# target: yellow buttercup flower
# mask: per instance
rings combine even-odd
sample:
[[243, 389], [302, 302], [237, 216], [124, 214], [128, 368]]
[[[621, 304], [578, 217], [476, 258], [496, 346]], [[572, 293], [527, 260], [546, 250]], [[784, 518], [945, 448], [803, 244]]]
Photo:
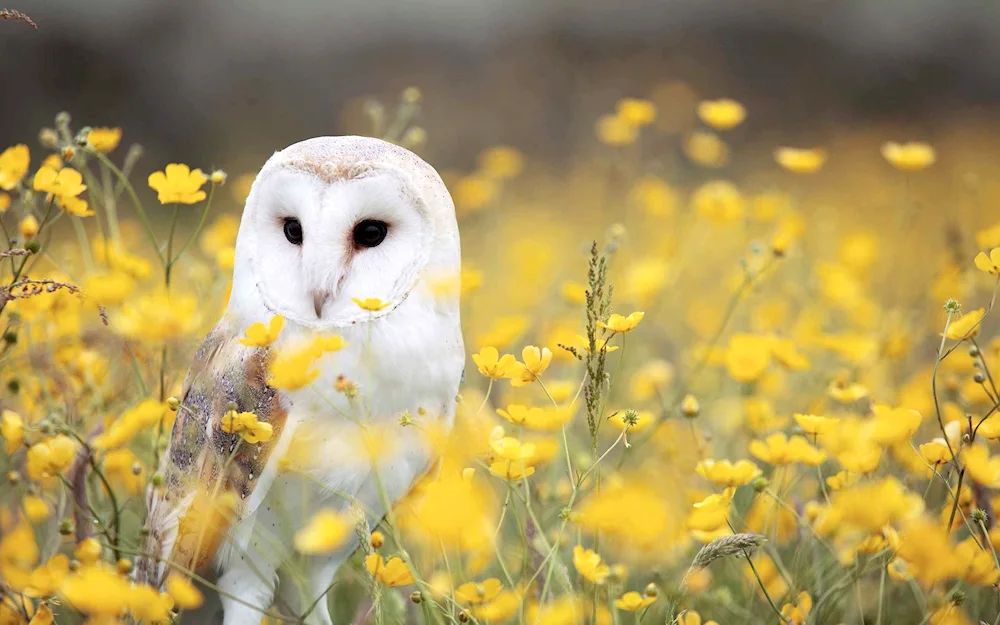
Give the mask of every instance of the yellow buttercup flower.
[[285, 320], [282, 315], [275, 315], [270, 320], [267, 326], [260, 322], [255, 323], [247, 328], [245, 338], [240, 339], [241, 344], [252, 347], [266, 347], [272, 344], [278, 337], [284, 326]]
[[34, 480], [56, 476], [67, 469], [72, 462], [76, 452], [77, 444], [73, 439], [65, 435], [61, 434], [33, 445], [27, 451], [27, 471], [30, 478]]
[[283, 350], [269, 363], [269, 384], [274, 388], [286, 390], [296, 390], [309, 385], [320, 375], [319, 369], [314, 368], [314, 364], [321, 354], [311, 344], [290, 349]]
[[517, 363], [516, 358], [510, 354], [505, 354], [501, 357], [497, 349], [491, 346], [485, 346], [478, 353], [471, 356], [481, 374], [492, 379], [500, 379], [507, 378], [515, 370]]
[[[701, 615], [697, 611], [691, 610], [686, 610], [680, 615], [678, 617], [677, 621], [678, 625], [718, 625], [717, 621], [711, 620], [707, 621], [703, 624]], [[783, 593], [777, 593], [770, 589], [770, 592], [775, 595], [779, 595]]]
[[502, 592], [503, 588], [502, 584], [498, 578], [488, 578], [479, 583], [471, 582], [464, 583], [455, 589], [455, 600], [465, 605], [479, 605], [491, 602]]
[[10, 410], [4, 409], [0, 418], [0, 435], [2, 435], [6, 444], [6, 450], [8, 455], [12, 455], [22, 444], [24, 439], [24, 422], [22, 417], [17, 413]]
[[148, 179], [149, 186], [158, 193], [158, 199], [161, 204], [179, 203], [184, 204], [194, 204], [206, 199], [206, 193], [201, 189], [209, 178], [199, 169], [191, 170], [188, 165], [174, 163], [166, 166], [164, 171], [158, 171], [151, 174]]
[[[608, 345], [609, 339], [595, 338], [595, 351], [598, 352], [604, 351], [607, 353], [611, 353], [618, 350], [620, 346], [614, 345]], [[574, 338], [573, 346], [576, 347], [585, 352], [589, 352], [590, 350], [588, 337], [577, 334]]]
[[87, 136], [87, 141], [89, 145], [97, 151], [103, 153], [108, 153], [112, 151], [119, 145], [122, 135], [122, 128], [97, 127], [91, 130]]
[[597, 325], [601, 327], [617, 333], [627, 333], [636, 327], [644, 317], [645, 313], [640, 311], [630, 313], [627, 317], [617, 314], [611, 314], [606, 322], [598, 320]]
[[202, 594], [192, 582], [188, 578], [178, 574], [173, 573], [168, 576], [165, 586], [167, 592], [173, 600], [176, 608], [187, 610], [195, 609], [201, 606], [204, 600]]
[[497, 414], [513, 424], [536, 430], [550, 431], [559, 429], [563, 425], [572, 417], [572, 411], [565, 409], [559, 409], [549, 406], [544, 408], [528, 407], [518, 404], [510, 404], [505, 409], [497, 409]]
[[729, 130], [741, 124], [746, 119], [746, 110], [744, 106], [733, 99], [723, 98], [724, 99], [702, 101], [698, 104], [697, 115], [702, 122], [718, 130]]
[[[647, 215], [654, 217], [667, 217], [675, 213], [679, 202], [678, 192], [665, 181], [658, 177], [646, 175], [639, 179], [631, 190], [630, 197]], [[585, 288], [580, 284], [581, 289]]]
[[727, 460], [718, 461], [707, 459], [698, 463], [696, 470], [699, 474], [718, 486], [729, 487], [738, 487], [749, 483], [763, 473], [754, 463], [747, 460], [740, 460], [734, 463]]
[[331, 552], [342, 545], [352, 530], [352, 525], [337, 512], [331, 509], [324, 509], [314, 514], [307, 525], [295, 534], [294, 543], [296, 550], [303, 554], [312, 555]]
[[710, 495], [698, 502], [693, 504], [692, 509], [687, 518], [686, 523], [687, 527], [693, 530], [712, 532], [726, 525], [730, 505], [736, 489], [729, 486], [721, 493]]
[[526, 346], [522, 351], [522, 358], [523, 362], [517, 362], [513, 370], [509, 375], [512, 386], [523, 386], [531, 383], [537, 380], [540, 375], [549, 367], [553, 356], [551, 351], [546, 347], [540, 348], [536, 346]]
[[602, 563], [602, 559], [600, 555], [579, 545], [575, 545], [573, 551], [573, 561], [575, 569], [586, 579], [591, 582], [598, 585], [603, 584], [607, 579], [610, 574], [610, 569], [606, 564]]
[[635, 612], [646, 608], [656, 601], [656, 597], [651, 597], [643, 595], [635, 591], [630, 591], [625, 593], [619, 598], [615, 600], [615, 606], [622, 611]]
[[388, 587], [392, 587], [411, 584], [415, 581], [411, 572], [403, 560], [398, 557], [392, 557], [386, 562], [381, 555], [374, 553], [366, 556], [365, 561], [366, 568], [373, 577], [380, 583]]
[[244, 441], [252, 444], [269, 441], [273, 434], [273, 428], [271, 424], [258, 421], [257, 416], [252, 412], [238, 412], [231, 410], [223, 415], [220, 426], [223, 432], [239, 434]]
[[887, 404], [877, 403], [873, 405], [874, 421], [874, 426], [871, 437], [880, 444], [887, 445], [907, 442], [919, 428], [923, 418], [920, 413], [914, 410], [903, 407], [893, 408]]
[[26, 174], [28, 170], [30, 161], [30, 154], [28, 146], [23, 144], [18, 144], [4, 150], [0, 155], [0, 189], [8, 191], [14, 189], [20, 181]]
[[683, 146], [685, 155], [693, 162], [704, 167], [719, 168], [728, 164], [730, 157], [730, 151], [728, 145], [714, 133], [705, 131], [695, 131], [686, 138]]
[[352, 301], [357, 305], [364, 310], [372, 312], [378, 311], [383, 309], [390, 305], [391, 302], [385, 302], [377, 298], [370, 297], [365, 299], [352, 298]]
[[11, 205], [12, 201], [10, 194], [4, 192], [0, 192], [0, 216], [7, 211]]
[[[928, 443], [919, 445], [919, 450], [921, 457], [933, 466], [941, 465], [951, 460], [951, 454], [946, 444], [943, 439], [937, 439]], [[982, 426], [979, 431], [982, 433]]]
[[826, 161], [827, 157], [826, 153], [822, 150], [818, 149], [803, 149], [787, 147], [781, 147], [775, 150], [774, 156], [777, 163], [783, 168], [794, 173], [814, 173], [822, 168]]
[[733, 336], [730, 340], [726, 353], [725, 359], [727, 370], [735, 380], [745, 383], [755, 382], [761, 378], [769, 365], [772, 352], [770, 341], [767, 337], [741, 333]]
[[992, 275], [1000, 275], [1000, 247], [992, 249], [987, 256], [986, 252], [979, 252], [975, 258], [974, 263], [977, 268]]
[[81, 193], [87, 189], [87, 185], [82, 184], [82, 174], [74, 169], [66, 168], [56, 170], [49, 167], [42, 167], [35, 175], [33, 181], [33, 189], [51, 194], [66, 212], [80, 217], [94, 215], [93, 211], [89, 210], [87, 202], [77, 197]]
[[828, 393], [832, 398], [841, 403], [848, 404], [853, 403], [868, 396], [870, 392], [868, 388], [862, 384], [858, 383], [845, 383], [834, 380], [828, 388]]
[[805, 414], [794, 414], [794, 419], [798, 424], [806, 433], [814, 436], [827, 433], [837, 426], [839, 419], [835, 418]]
[[126, 304], [114, 319], [114, 325], [123, 336], [133, 339], [142, 339], [154, 342], [171, 341], [190, 335], [199, 328], [202, 320], [198, 299], [194, 295], [181, 292], [168, 293], [165, 289], [161, 289], [133, 300]]
[[26, 518], [32, 523], [36, 524], [49, 517], [51, 513], [51, 509], [48, 503], [42, 497], [31, 495], [27, 495], [21, 501]]
[[882, 156], [893, 166], [902, 171], [915, 172], [927, 168], [935, 162], [936, 156], [934, 148], [927, 143], [917, 142], [900, 143], [892, 142], [887, 142], [881, 146]]
[[770, 435], [765, 441], [755, 440], [751, 441], [749, 448], [751, 454], [763, 461], [773, 465], [780, 465], [798, 462], [812, 466], [816, 466], [822, 463], [826, 457], [826, 453], [813, 447], [801, 436], [796, 435], [789, 438], [783, 433], [778, 432]]
[[808, 592], [803, 591], [798, 594], [794, 603], [787, 603], [781, 607], [781, 615], [789, 625], [804, 625], [812, 608], [812, 598]]
[[946, 337], [953, 340], [962, 340], [976, 336], [980, 328], [980, 323], [985, 315], [985, 308], [980, 308], [967, 313], [956, 319], [953, 319], [948, 326]]
[[1000, 487], [1000, 456], [990, 456], [988, 448], [984, 445], [975, 444], [966, 447], [961, 454], [966, 470], [975, 481], [987, 488], [995, 488]]

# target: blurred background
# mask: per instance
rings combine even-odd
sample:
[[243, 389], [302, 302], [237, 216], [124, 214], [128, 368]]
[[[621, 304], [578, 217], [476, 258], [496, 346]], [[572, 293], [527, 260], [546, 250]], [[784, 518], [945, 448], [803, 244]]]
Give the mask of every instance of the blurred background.
[[989, 0], [577, 0], [425, 0], [399, 3], [384, 0], [298, 1], [294, 2], [197, 0], [182, 3], [158, 0], [23, 0], [9, 7], [29, 14], [40, 28], [8, 22], [0, 27], [0, 78], [5, 92], [0, 119], [0, 145], [30, 142], [58, 110], [69, 109], [78, 124], [122, 126], [126, 143], [140, 142], [149, 152], [149, 164], [179, 160], [234, 170], [256, 170], [270, 152], [309, 136], [367, 131], [359, 99], [372, 95], [391, 103], [405, 86], [418, 85], [425, 95], [421, 123], [429, 133], [423, 154], [439, 168], [468, 168], [482, 146], [510, 144], [548, 163], [557, 163], [593, 141], [592, 122], [623, 96], [655, 98], [658, 88], [680, 81], [685, 89], [665, 93], [695, 99], [728, 96], [747, 104], [750, 122], [739, 130], [742, 140], [769, 153], [776, 141], [828, 144], [845, 129], [877, 124], [899, 130], [897, 140], [935, 140], [942, 134], [995, 121], [1000, 92], [1000, 3]]

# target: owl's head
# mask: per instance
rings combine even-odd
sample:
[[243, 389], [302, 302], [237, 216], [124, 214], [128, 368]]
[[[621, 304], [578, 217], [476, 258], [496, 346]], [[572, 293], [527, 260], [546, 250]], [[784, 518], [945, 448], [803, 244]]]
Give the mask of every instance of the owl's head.
[[[348, 136], [315, 138], [300, 142], [274, 154], [258, 174], [246, 203], [237, 242], [231, 309], [236, 306], [251, 316], [262, 305], [271, 314], [281, 314], [289, 320], [316, 329], [341, 327], [388, 314], [409, 296], [423, 276], [452, 274], [457, 277], [460, 264], [459, 238], [452, 200], [436, 171], [412, 152], [378, 139]], [[364, 312], [353, 300], [375, 297], [392, 304], [377, 313]], [[438, 305], [457, 307], [457, 302], [446, 299]]]

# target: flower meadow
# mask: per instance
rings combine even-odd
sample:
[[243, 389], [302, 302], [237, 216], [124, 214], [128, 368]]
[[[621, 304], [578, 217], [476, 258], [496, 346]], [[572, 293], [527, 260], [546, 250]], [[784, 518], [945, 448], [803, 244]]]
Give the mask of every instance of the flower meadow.
[[[361, 449], [375, 461], [393, 453], [394, 432], [422, 429], [440, 456], [436, 467], [375, 527], [350, 499], [306, 519], [294, 540], [294, 559], [321, 558], [357, 535], [362, 545], [312, 606], [327, 605], [336, 623], [680, 624], [1000, 623], [1000, 530], [995, 528], [1000, 484], [1000, 340], [993, 310], [1000, 282], [1000, 215], [989, 168], [945, 140], [936, 146], [867, 129], [822, 145], [752, 145], [742, 139], [755, 114], [734, 99], [699, 99], [676, 87], [622, 98], [581, 131], [581, 151], [566, 164], [544, 163], [514, 146], [482, 146], [478, 159], [462, 171], [441, 171], [456, 203], [465, 254], [461, 276], [426, 276], [444, 293], [460, 293], [468, 360], [453, 432], [437, 432], [426, 413], [392, 415], [388, 425], [356, 422]], [[135, 583], [131, 571], [142, 550], [148, 490], [165, 486], [157, 468], [181, 402], [181, 381], [197, 347], [226, 307], [240, 210], [254, 175], [182, 163], [150, 163], [125, 129], [90, 126], [61, 112], [49, 127], [0, 152], [0, 216], [5, 242], [0, 258], [0, 429], [3, 484], [0, 488], [0, 623], [178, 623], [214, 589], [209, 575], [171, 563], [163, 589]], [[434, 135], [418, 125], [422, 94], [409, 87], [395, 104], [367, 103], [368, 132], [419, 151]], [[268, 353], [268, 382], [277, 390], [316, 385], [318, 358], [335, 358], [343, 339], [326, 336], [295, 352]], [[181, 521], [181, 529], [226, 541], [227, 499], [205, 497]], [[275, 435], [262, 416], [233, 410], [220, 423], [249, 447]], [[276, 316], [245, 328], [244, 345], [268, 351], [285, 324]], [[260, 604], [261, 623], [303, 622], [310, 614]], [[366, 391], [345, 372], [327, 392], [363, 402]], [[281, 471], [296, 471], [307, 452], [293, 443]], [[374, 312], [389, 303], [360, 298], [355, 305]]]

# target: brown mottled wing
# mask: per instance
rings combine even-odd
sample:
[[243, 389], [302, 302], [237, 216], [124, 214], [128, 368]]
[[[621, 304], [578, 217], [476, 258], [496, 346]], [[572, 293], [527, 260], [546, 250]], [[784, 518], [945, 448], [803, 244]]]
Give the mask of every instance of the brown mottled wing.
[[[145, 553], [171, 562], [188, 570], [202, 570], [212, 559], [231, 524], [249, 514], [246, 503], [282, 434], [287, 418], [287, 410], [281, 403], [277, 391], [266, 384], [269, 350], [244, 346], [223, 321], [208, 335], [199, 349], [183, 384], [180, 409], [177, 414], [166, 453], [161, 461], [160, 472], [164, 479], [162, 486], [151, 491]], [[260, 421], [272, 424], [273, 434], [269, 441], [254, 444], [239, 441], [239, 435], [224, 433], [221, 428], [222, 416], [235, 405], [236, 411], [253, 411]], [[163, 568], [147, 560], [136, 576], [143, 582], [162, 583]]]

